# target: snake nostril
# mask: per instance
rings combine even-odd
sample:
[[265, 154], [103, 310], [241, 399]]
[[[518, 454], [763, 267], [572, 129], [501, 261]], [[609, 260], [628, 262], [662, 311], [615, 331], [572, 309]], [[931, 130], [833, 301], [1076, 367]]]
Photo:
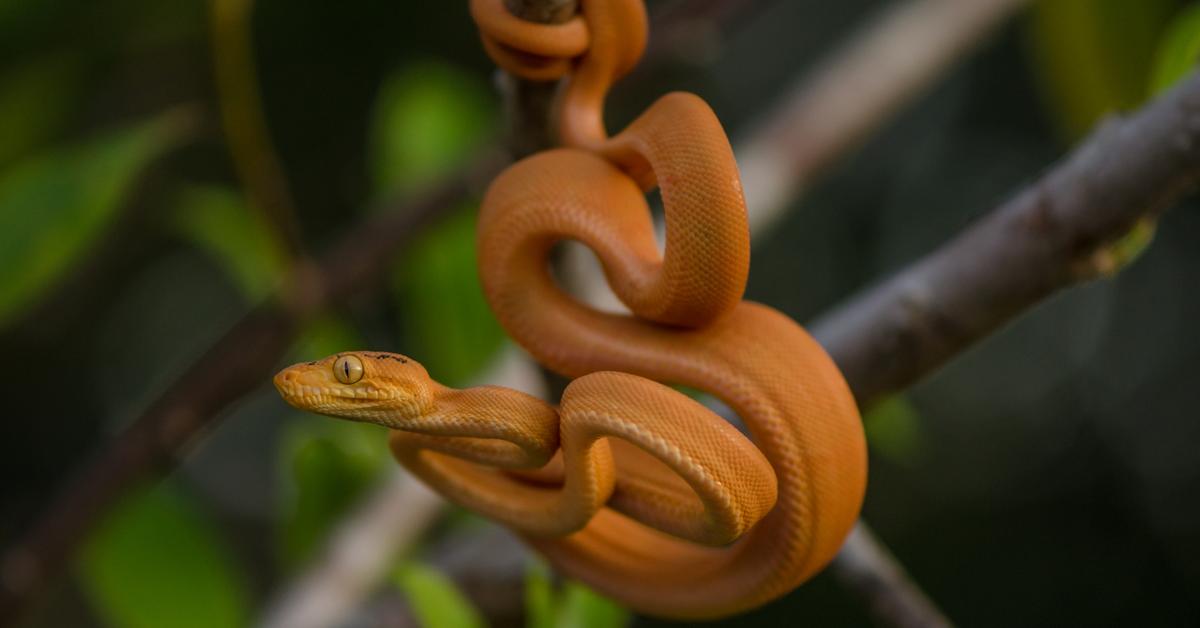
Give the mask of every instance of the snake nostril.
[[287, 371], [283, 371], [275, 375], [273, 382], [277, 389], [282, 390], [284, 386], [292, 383], [293, 378], [293, 374]]

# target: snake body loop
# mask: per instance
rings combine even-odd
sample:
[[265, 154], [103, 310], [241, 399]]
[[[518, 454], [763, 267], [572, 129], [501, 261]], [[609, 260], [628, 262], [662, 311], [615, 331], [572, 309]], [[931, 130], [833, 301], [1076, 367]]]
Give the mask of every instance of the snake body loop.
[[[769, 307], [742, 300], [749, 266], [749, 234], [739, 176], [728, 140], [711, 108], [695, 95], [675, 92], [662, 97], [626, 128], [610, 138], [603, 124], [603, 100], [611, 84], [634, 66], [646, 42], [646, 18], [640, 0], [582, 0], [582, 16], [554, 26], [526, 23], [506, 13], [500, 0], [470, 1], [485, 47], [500, 66], [529, 79], [568, 78], [560, 99], [560, 135], [565, 147], [536, 154], [511, 166], [492, 183], [481, 206], [478, 235], [479, 269], [487, 301], [508, 333], [538, 361], [572, 379], [557, 408], [522, 393], [492, 386], [453, 390], [435, 383], [419, 364], [400, 354], [350, 352], [283, 370], [275, 381], [286, 400], [303, 409], [392, 427], [391, 449], [404, 465], [451, 500], [512, 527], [562, 571], [643, 613], [679, 619], [717, 618], [757, 607], [793, 589], [832, 559], [857, 518], [867, 478], [865, 442], [854, 399], [837, 368], [816, 342], [792, 320]], [[598, 255], [611, 288], [632, 312], [626, 315], [598, 312], [561, 291], [548, 269], [551, 249], [564, 240], [580, 241]], [[659, 381], [711, 392], [734, 410], [749, 430], [749, 438], [700, 404]], [[659, 253], [644, 192], [656, 186], [661, 190], [666, 226], [665, 248]]]

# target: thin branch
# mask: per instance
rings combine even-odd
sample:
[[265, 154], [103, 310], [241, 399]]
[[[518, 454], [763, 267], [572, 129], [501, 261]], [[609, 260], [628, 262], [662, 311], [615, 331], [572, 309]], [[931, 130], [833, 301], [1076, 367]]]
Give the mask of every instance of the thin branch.
[[284, 172], [270, 138], [262, 106], [253, 54], [252, 21], [254, 0], [212, 0], [212, 48], [216, 89], [227, 143], [237, 173], [254, 209], [263, 213], [284, 249], [293, 258], [300, 256], [303, 249], [293, 199]]

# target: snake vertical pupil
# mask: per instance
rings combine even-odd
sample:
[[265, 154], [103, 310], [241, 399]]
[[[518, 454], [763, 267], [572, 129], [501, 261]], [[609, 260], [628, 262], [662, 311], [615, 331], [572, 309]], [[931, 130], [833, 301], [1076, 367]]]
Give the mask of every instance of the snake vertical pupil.
[[333, 371], [335, 376], [338, 381], [344, 384], [352, 384], [360, 380], [364, 373], [362, 362], [355, 356], [342, 356], [336, 360], [333, 366]]

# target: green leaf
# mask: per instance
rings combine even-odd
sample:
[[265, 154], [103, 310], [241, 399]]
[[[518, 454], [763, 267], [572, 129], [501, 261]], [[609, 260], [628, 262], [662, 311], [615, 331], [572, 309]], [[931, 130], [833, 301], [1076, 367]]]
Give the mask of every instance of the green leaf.
[[555, 591], [551, 581], [549, 569], [545, 563], [539, 560], [531, 560], [528, 565], [525, 574], [524, 598], [526, 614], [526, 628], [555, 628], [557, 600]]
[[[343, 439], [329, 437], [318, 433], [307, 432], [291, 438], [292, 443], [288, 446], [295, 490], [292, 502], [284, 521], [281, 537], [285, 565], [294, 568], [306, 562], [322, 544], [340, 518], [354, 505], [376, 478], [380, 466], [378, 457]], [[381, 444], [387, 439], [384, 430], [373, 430]]]
[[378, 193], [382, 195], [403, 193], [448, 173], [482, 145], [495, 124], [495, 113], [489, 88], [474, 75], [441, 62], [425, 62], [408, 66], [384, 82], [375, 105], [370, 137], [372, 148], [371, 167]]
[[431, 628], [481, 628], [486, 625], [481, 614], [457, 589], [447, 577], [430, 567], [414, 562], [405, 562], [398, 569], [394, 577], [394, 581], [408, 599], [420, 625]]
[[1152, 95], [1166, 90], [1176, 82], [1196, 69], [1197, 62], [1200, 58], [1200, 4], [1191, 4], [1178, 13], [1172, 21], [1158, 47], [1155, 59], [1154, 68], [1149, 88]]
[[287, 256], [261, 212], [252, 211], [241, 195], [231, 189], [213, 186], [194, 186], [183, 190], [180, 196], [175, 223], [178, 231], [194, 245], [208, 253], [228, 274], [252, 303], [267, 296], [278, 284], [287, 268]]
[[484, 299], [476, 265], [474, 207], [467, 207], [455, 213], [423, 235], [400, 261], [397, 282], [406, 352], [420, 361], [436, 379], [451, 385], [464, 384], [485, 365], [503, 343], [504, 334]]
[[527, 567], [525, 579], [525, 607], [527, 619], [526, 628], [619, 628], [629, 624], [630, 612], [612, 601], [594, 592], [581, 583], [568, 581], [558, 590], [553, 586], [549, 568], [542, 560], [532, 560]]
[[167, 114], [145, 123], [104, 135], [81, 146], [53, 151], [19, 164], [0, 177], [0, 326], [21, 313], [54, 285], [73, 265], [78, 264], [117, 215], [135, 182], [146, 166], [178, 142], [187, 126], [187, 118], [177, 114]]
[[82, 588], [105, 624], [117, 628], [223, 628], [247, 625], [248, 603], [245, 584], [218, 533], [193, 502], [168, 481], [158, 486], [132, 494], [93, 532], [82, 553], [80, 567]]
[[870, 409], [864, 419], [866, 435], [872, 449], [877, 453], [896, 463], [910, 467], [918, 461], [923, 452], [923, 440], [920, 427], [920, 416], [905, 396], [895, 395], [880, 402]]
[[614, 602], [592, 591], [580, 583], [569, 581], [564, 585], [558, 616], [557, 628], [621, 628], [629, 623], [630, 616], [628, 611]]
[[1033, 5], [1031, 13], [1031, 41], [1036, 67], [1053, 113], [1067, 138], [1074, 139], [1084, 135], [1104, 114], [1137, 106], [1146, 97], [1146, 78], [1149, 74], [1158, 40], [1176, 6], [1175, 0], [1040, 0]]

